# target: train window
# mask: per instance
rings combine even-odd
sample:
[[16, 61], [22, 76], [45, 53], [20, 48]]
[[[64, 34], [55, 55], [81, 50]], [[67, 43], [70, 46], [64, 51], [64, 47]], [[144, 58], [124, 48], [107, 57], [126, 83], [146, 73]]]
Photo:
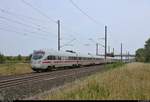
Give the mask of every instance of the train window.
[[56, 60], [56, 57], [54, 56], [51, 57], [53, 58], [51, 59]]
[[56, 57], [54, 56], [48, 56], [47, 59], [50, 60], [56, 60]]
[[50, 55], [49, 57], [48, 55], [47, 60], [51, 60], [52, 59]]
[[74, 57], [75, 60], [77, 60], [77, 57]]
[[71, 57], [71, 60], [74, 60], [74, 57]]
[[71, 60], [71, 57], [68, 57], [69, 60]]
[[58, 56], [58, 60], [61, 60], [61, 58], [62, 57]]

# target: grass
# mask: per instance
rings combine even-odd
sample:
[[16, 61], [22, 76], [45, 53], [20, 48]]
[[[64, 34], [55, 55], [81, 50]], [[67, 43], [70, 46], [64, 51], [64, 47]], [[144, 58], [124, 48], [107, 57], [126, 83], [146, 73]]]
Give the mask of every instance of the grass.
[[0, 64], [0, 76], [13, 75], [15, 75], [27, 73], [31, 73], [32, 71], [32, 70], [29, 64], [25, 63], [8, 63], [6, 64]]
[[[69, 100], [75, 99], [78, 100], [82, 100], [86, 99], [95, 100], [99, 99], [104, 100], [149, 100], [150, 98], [150, 64], [138, 63], [132, 63], [130, 64], [124, 65], [114, 69], [114, 68], [105, 72], [96, 74], [80, 80], [78, 80], [59, 89], [42, 95], [38, 96], [38, 99], [51, 100], [58, 100], [56, 99]], [[111, 65], [114, 66], [116, 65]]]
[[108, 70], [117, 68], [122, 66], [126, 64], [122, 62], [114, 62], [116, 63], [108, 64], [107, 63], [106, 67]]
[[[27, 73], [31, 73], [32, 71], [32, 70], [29, 64], [27, 63], [8, 63], [6, 64], [0, 64], [0, 76], [13, 75], [23, 74]], [[118, 64], [114, 64], [108, 65], [106, 66], [111, 68], [113, 65], [113, 67], [117, 65], [117, 66], [121, 64], [119, 62]]]

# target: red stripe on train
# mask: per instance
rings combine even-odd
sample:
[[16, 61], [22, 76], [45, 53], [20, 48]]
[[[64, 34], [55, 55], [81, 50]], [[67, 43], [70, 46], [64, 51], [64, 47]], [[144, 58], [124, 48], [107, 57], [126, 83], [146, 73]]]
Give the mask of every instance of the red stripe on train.
[[49, 61], [44, 61], [41, 63], [52, 63]]

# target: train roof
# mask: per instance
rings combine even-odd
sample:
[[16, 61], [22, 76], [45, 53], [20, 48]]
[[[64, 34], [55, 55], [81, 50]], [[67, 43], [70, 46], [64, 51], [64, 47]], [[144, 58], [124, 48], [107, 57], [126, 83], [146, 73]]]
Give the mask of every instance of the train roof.
[[38, 51], [43, 51], [51, 55], [62, 56], [69, 56], [76, 57], [77, 54], [79, 57], [87, 57], [92, 58], [90, 57], [99, 58], [105, 58], [101, 56], [98, 56], [90, 54], [77, 53], [73, 53], [64, 51], [58, 51], [51, 49], [42, 49], [40, 50], [35, 50]]
[[49, 54], [49, 55], [62, 56], [76, 56], [76, 53], [72, 53], [63, 51], [58, 51], [51, 49], [43, 49], [39, 50], [36, 51], [40, 51], [44, 51], [44, 52]]

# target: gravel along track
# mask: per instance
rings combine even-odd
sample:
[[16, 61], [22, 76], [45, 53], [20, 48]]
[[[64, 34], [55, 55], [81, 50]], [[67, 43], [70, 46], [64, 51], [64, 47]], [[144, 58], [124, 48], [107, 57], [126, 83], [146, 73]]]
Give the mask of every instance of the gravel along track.
[[22, 99], [33, 96], [33, 95], [44, 92], [44, 91], [49, 90], [55, 87], [63, 85], [68, 82], [70, 82], [78, 78], [92, 74], [96, 72], [105, 70], [104, 66], [102, 65], [96, 66], [84, 67], [80, 68], [64, 70], [55, 71], [42, 73], [34, 73], [17, 76], [13, 76], [12, 78], [8, 77], [7, 77], [0, 79], [0, 100], [4, 100], [9, 101], [18, 99]]

